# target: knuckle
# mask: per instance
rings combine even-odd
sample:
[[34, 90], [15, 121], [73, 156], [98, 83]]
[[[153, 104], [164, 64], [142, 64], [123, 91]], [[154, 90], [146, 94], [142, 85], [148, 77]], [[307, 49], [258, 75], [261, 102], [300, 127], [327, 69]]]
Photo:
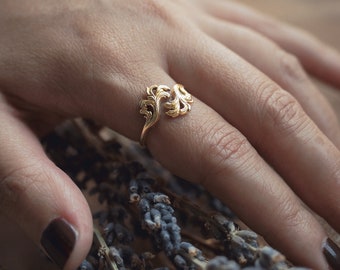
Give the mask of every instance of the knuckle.
[[43, 177], [40, 176], [44, 172], [39, 166], [33, 165], [16, 169], [1, 177], [0, 180], [0, 205], [2, 205], [1, 210], [8, 209], [14, 204], [16, 204], [23, 198], [29, 197], [31, 194], [31, 190], [36, 187], [40, 188]]
[[148, 1], [143, 1], [143, 8], [146, 12], [146, 14], [148, 14], [153, 17], [155, 17], [161, 19], [161, 21], [166, 22], [171, 22], [172, 18], [171, 14], [168, 9], [168, 6], [165, 1], [151, 0], [146, 0]]
[[205, 164], [204, 173], [202, 173], [203, 177], [201, 183], [203, 186], [205, 181], [223, 172], [232, 166], [234, 168], [243, 164], [247, 160], [246, 156], [250, 153], [251, 148], [249, 143], [246, 138], [235, 129], [229, 130], [231, 129], [224, 126], [216, 126], [207, 131], [205, 142], [207, 143], [207, 147], [204, 149], [205, 153]]
[[[158, 28], [164, 30], [168, 33], [167, 37], [171, 34], [176, 36], [176, 34], [181, 36], [184, 34], [190, 35], [195, 29], [191, 27], [192, 23], [188, 18], [181, 8], [184, 4], [178, 5], [177, 1], [155, 0], [148, 0], [146, 1], [142, 1], [144, 12], [147, 16], [152, 18], [152, 27], [156, 23], [160, 26], [162, 26]], [[162, 33], [159, 33], [158, 38], [162, 36]], [[169, 41], [168, 37], [166, 42], [170, 42]], [[158, 30], [153, 28], [153, 30]]]
[[278, 215], [278, 220], [281, 220], [283, 223], [283, 227], [292, 228], [298, 228], [302, 226], [305, 226], [308, 219], [308, 218], [305, 217], [305, 211], [302, 207], [300, 203], [295, 200], [291, 200], [293, 199], [290, 197], [281, 198], [277, 213]]
[[261, 31], [268, 32], [274, 32], [282, 31], [282, 23], [281, 23], [277, 20], [271, 17], [263, 16], [259, 16], [255, 22], [254, 21], [254, 26], [257, 26], [253, 29], [260, 29]]
[[286, 52], [280, 49], [278, 49], [278, 57], [280, 73], [283, 77], [285, 81], [301, 82], [305, 82], [307, 79], [307, 77], [303, 68], [299, 60], [296, 56]]
[[334, 168], [330, 170], [329, 175], [329, 179], [332, 179], [333, 181], [329, 189], [325, 189], [325, 191], [320, 197], [322, 196], [322, 200], [321, 198], [322, 203], [318, 204], [319, 210], [324, 216], [326, 218], [329, 220], [339, 220], [340, 212], [340, 197], [337, 195], [340, 188], [340, 162], [339, 160], [334, 162]]
[[299, 103], [292, 95], [285, 91], [274, 85], [275, 86], [271, 85], [263, 87], [259, 90], [260, 96], [259, 100], [262, 120], [265, 127], [269, 127], [271, 129], [273, 127], [277, 128], [280, 132], [285, 133], [290, 133], [295, 132], [304, 127], [307, 122], [304, 114]]
[[[80, 64], [85, 64], [89, 75], [97, 79], [103, 80], [114, 77], [118, 80], [126, 80], [130, 78], [131, 74], [140, 73], [140, 67], [150, 62], [158, 61], [163, 56], [158, 53], [164, 49], [164, 43], [169, 43], [169, 35], [173, 33], [172, 28], [179, 28], [182, 22], [172, 6], [167, 0], [144, 0], [146, 1], [133, 0], [130, 5], [123, 4], [121, 14], [115, 19], [110, 12], [111, 7], [98, 7], [97, 13], [101, 13], [102, 17], [97, 18], [93, 23], [93, 10], [86, 10], [76, 15], [71, 24], [76, 38], [76, 49], [86, 56], [84, 61]], [[126, 16], [123, 18], [132, 22], [128, 24], [123, 24], [119, 21], [120, 16]], [[142, 30], [137, 27], [130, 27], [142, 23], [144, 25]]]
[[210, 154], [214, 156], [214, 157], [223, 161], [240, 158], [245, 155], [248, 151], [247, 147], [248, 143], [246, 139], [238, 132], [234, 130], [232, 131], [226, 131], [220, 129], [216, 130], [212, 130], [212, 135], [211, 139], [212, 143], [210, 147]]
[[143, 1], [144, 3], [144, 7], [146, 7], [146, 14], [150, 15], [164, 25], [177, 29], [182, 28], [183, 24], [183, 21], [187, 19], [185, 18], [188, 16], [184, 16], [182, 15], [186, 15], [182, 12], [183, 4], [185, 2], [178, 4], [179, 0], [172, 1], [170, 2], [166, 0], [146, 0], [148, 1]]

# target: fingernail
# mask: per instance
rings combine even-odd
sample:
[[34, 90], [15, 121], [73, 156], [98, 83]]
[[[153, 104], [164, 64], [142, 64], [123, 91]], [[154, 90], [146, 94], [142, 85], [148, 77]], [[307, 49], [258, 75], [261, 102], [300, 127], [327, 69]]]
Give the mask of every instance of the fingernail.
[[323, 253], [329, 265], [335, 270], [339, 270], [340, 268], [340, 249], [331, 239], [327, 238], [323, 244]]
[[41, 238], [41, 244], [51, 259], [62, 269], [65, 265], [74, 247], [76, 240], [77, 236], [77, 232], [72, 225], [62, 218], [54, 219], [44, 231]]

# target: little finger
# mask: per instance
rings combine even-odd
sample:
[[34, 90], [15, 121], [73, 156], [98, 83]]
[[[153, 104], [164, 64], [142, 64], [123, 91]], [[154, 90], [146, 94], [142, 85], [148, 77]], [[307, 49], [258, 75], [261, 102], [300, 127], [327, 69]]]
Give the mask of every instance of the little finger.
[[231, 22], [246, 26], [260, 33], [274, 41], [287, 51], [297, 56], [307, 71], [313, 74], [321, 79], [340, 88], [340, 54], [334, 49], [328, 46], [307, 32], [279, 21], [271, 17], [242, 4], [234, 1], [216, 1], [212, 3], [209, 1], [199, 1], [204, 10], [215, 17]]
[[291, 93], [299, 102], [305, 111], [318, 126], [335, 144], [339, 149], [340, 145], [340, 129], [337, 117], [330, 104], [312, 82], [307, 75], [296, 57], [284, 51], [272, 41], [248, 28], [211, 17], [206, 17], [200, 16], [200, 24], [204, 31], [217, 40], [236, 53], [263, 72], [284, 89]]

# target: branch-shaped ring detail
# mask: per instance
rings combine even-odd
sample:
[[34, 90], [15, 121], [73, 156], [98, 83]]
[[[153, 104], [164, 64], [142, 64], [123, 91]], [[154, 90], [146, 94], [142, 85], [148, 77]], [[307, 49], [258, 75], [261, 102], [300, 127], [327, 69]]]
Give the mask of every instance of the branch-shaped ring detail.
[[185, 89], [182, 84], [175, 84], [172, 89], [165, 85], [154, 85], [150, 87], [147, 87], [147, 98], [140, 101], [140, 113], [143, 114], [146, 120], [141, 134], [140, 141], [141, 145], [145, 146], [146, 135], [149, 129], [156, 124], [159, 120], [161, 109], [161, 103], [163, 99], [165, 99], [164, 108], [167, 115], [174, 118], [179, 116], [184, 115], [191, 110], [191, 105], [193, 102], [192, 96]]

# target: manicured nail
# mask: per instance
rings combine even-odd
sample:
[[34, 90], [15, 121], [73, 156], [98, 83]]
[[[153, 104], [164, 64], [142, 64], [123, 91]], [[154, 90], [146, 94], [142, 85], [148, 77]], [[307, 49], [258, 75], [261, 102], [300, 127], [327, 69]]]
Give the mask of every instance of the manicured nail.
[[62, 269], [65, 265], [74, 247], [76, 240], [77, 236], [77, 232], [72, 225], [68, 223], [64, 218], [58, 218], [53, 220], [45, 230], [42, 235], [41, 240], [41, 244], [51, 259]]
[[323, 246], [323, 253], [329, 265], [335, 270], [340, 270], [340, 249], [331, 239], [327, 238], [324, 243]]

